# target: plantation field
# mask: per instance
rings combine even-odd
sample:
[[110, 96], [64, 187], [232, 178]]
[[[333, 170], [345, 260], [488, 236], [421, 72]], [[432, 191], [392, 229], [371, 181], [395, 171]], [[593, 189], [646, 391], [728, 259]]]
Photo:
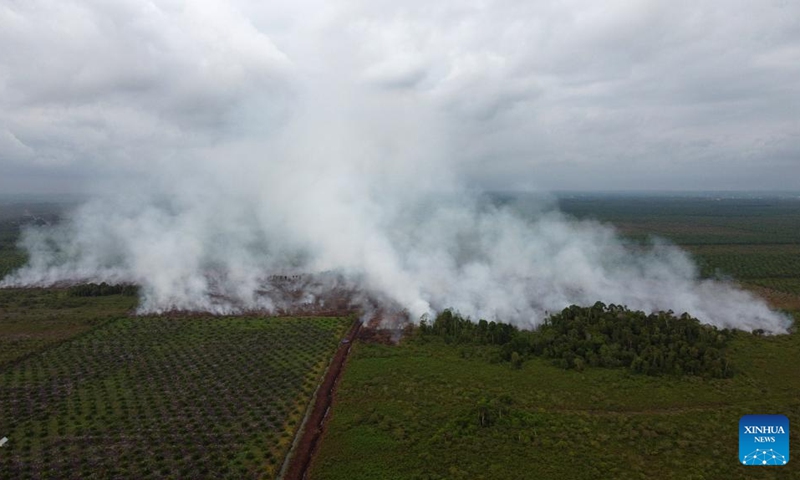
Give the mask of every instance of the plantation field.
[[684, 196], [646, 196], [578, 195], [558, 199], [562, 211], [580, 218], [593, 218], [612, 223], [624, 233], [635, 238], [645, 238], [652, 235], [661, 236], [681, 245], [800, 245], [800, 198], [796, 196], [774, 196], [759, 198], [748, 197]]
[[107, 322], [115, 317], [122, 316], [134, 308], [137, 300], [133, 297], [118, 295], [91, 298], [81, 297], [70, 297], [65, 290], [49, 289], [0, 289], [0, 369], [44, 349]]
[[[0, 436], [10, 439], [0, 450], [0, 479], [48, 478], [273, 478], [277, 475], [320, 378], [340, 340], [353, 322], [352, 318], [284, 318], [188, 316], [132, 317], [138, 299], [131, 295], [78, 296], [69, 289], [0, 289]], [[22, 225], [54, 223], [64, 211], [61, 206], [50, 203], [0, 204], [0, 278], [25, 263], [26, 255], [16, 245]]]
[[80, 298], [64, 297], [61, 290], [0, 290], [3, 306], [0, 329], [4, 363], [0, 364], [0, 436], [10, 440], [0, 451], [0, 478], [275, 478], [323, 370], [352, 320], [345, 318], [173, 317], [131, 317], [126, 315], [136, 298], [118, 295]]

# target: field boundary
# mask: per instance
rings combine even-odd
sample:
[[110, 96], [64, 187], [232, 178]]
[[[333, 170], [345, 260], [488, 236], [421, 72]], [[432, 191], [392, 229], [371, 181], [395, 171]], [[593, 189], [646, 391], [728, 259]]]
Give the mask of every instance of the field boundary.
[[282, 480], [300, 480], [304, 479], [322, 434], [324, 424], [332, 404], [336, 387], [352, 345], [362, 325], [361, 321], [357, 319], [349, 330], [345, 338], [339, 345], [323, 375], [323, 377], [309, 403], [305, 416], [298, 429], [291, 447], [286, 456], [277, 479]]

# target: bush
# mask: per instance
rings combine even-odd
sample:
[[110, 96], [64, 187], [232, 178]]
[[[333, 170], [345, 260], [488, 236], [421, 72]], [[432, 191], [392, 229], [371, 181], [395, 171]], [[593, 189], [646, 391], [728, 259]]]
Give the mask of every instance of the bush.
[[138, 287], [130, 284], [120, 284], [110, 285], [104, 282], [100, 284], [92, 283], [77, 285], [70, 287], [67, 292], [69, 296], [78, 297], [91, 297], [115, 295], [134, 296], [138, 295]]

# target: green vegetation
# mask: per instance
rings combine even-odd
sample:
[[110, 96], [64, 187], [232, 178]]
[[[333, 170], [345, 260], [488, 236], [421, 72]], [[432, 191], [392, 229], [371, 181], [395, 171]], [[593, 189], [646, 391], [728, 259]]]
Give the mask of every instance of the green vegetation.
[[[733, 332], [726, 352], [738, 369], [733, 378], [711, 379], [695, 376], [641, 376], [621, 368], [588, 368], [583, 371], [561, 369], [545, 358], [533, 357], [516, 369], [505, 363], [486, 362], [496, 353], [498, 346], [468, 346], [430, 335], [425, 341], [407, 339], [397, 346], [356, 343], [339, 389], [332, 417], [309, 478], [313, 480], [355, 479], [483, 479], [518, 478], [569, 479], [621, 478], [698, 479], [798, 478], [798, 463], [775, 469], [753, 469], [738, 464], [738, 418], [756, 412], [787, 414], [793, 426], [800, 421], [800, 378], [795, 371], [800, 359], [800, 337], [793, 335], [762, 337], [742, 332]], [[796, 444], [800, 437], [794, 428], [791, 441]]]
[[731, 331], [703, 324], [686, 314], [676, 317], [671, 311], [648, 315], [640, 311], [632, 311], [622, 306], [608, 305], [598, 302], [592, 307], [571, 306], [550, 317], [535, 330], [520, 330], [511, 325], [481, 320], [477, 323], [446, 310], [439, 314], [431, 325], [424, 320], [419, 327], [420, 338], [425, 339], [431, 336], [441, 337], [448, 343], [483, 345], [496, 345], [500, 347], [497, 357], [519, 368], [526, 359], [536, 356], [553, 359], [553, 363], [561, 368], [581, 370], [587, 367], [627, 367], [631, 372], [652, 375], [670, 374], [679, 375], [685, 374], [719, 378], [732, 377], [733, 371], [724, 353], [725, 346], [732, 335]]
[[0, 368], [0, 433], [10, 440], [0, 453], [0, 477], [17, 479], [47, 477], [56, 478], [65, 472], [75, 478], [272, 478], [279, 469], [310, 398], [330, 356], [353, 319], [337, 318], [177, 317], [113, 318], [84, 333]]
[[635, 239], [644, 239], [655, 235], [669, 239], [680, 245], [718, 245], [722, 246], [739, 245], [800, 245], [800, 197], [738, 198], [707, 196], [699, 197], [677, 196], [601, 196], [585, 195], [559, 199], [561, 211], [580, 218], [590, 218], [612, 223], [628, 236]]
[[115, 295], [136, 296], [138, 295], [138, 286], [127, 284], [118, 284], [110, 285], [104, 282], [100, 284], [91, 283], [72, 286], [67, 289], [67, 295], [81, 297], [91, 297]]

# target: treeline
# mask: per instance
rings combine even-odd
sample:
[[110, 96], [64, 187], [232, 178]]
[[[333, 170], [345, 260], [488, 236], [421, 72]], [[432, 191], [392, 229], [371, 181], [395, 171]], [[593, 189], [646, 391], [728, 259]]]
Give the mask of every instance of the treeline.
[[130, 284], [108, 284], [104, 282], [100, 284], [91, 283], [72, 286], [68, 288], [68, 295], [78, 297], [91, 297], [115, 295], [136, 296], [138, 293], [138, 287]]
[[732, 335], [731, 331], [704, 324], [687, 314], [676, 316], [670, 311], [647, 315], [640, 311], [632, 311], [625, 307], [598, 302], [590, 307], [571, 306], [548, 318], [536, 330], [521, 330], [509, 324], [481, 320], [476, 323], [449, 310], [442, 311], [432, 322], [422, 321], [419, 330], [420, 337], [437, 336], [449, 343], [489, 345], [498, 345], [500, 358], [518, 369], [526, 359], [536, 356], [550, 359], [561, 368], [581, 370], [587, 367], [624, 367], [633, 372], [649, 375], [694, 375], [719, 378], [730, 377], [734, 373], [725, 355], [725, 345]]

